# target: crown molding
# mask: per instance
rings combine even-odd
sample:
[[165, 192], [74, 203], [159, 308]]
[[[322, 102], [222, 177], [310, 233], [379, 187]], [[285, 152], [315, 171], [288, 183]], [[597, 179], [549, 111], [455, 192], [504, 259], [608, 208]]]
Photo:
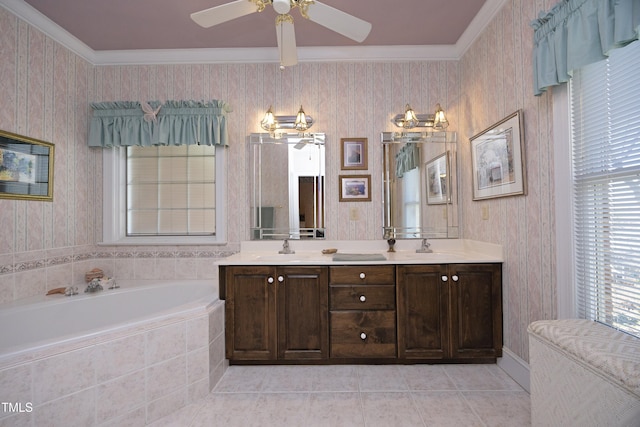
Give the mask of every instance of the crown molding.
[[[95, 51], [31, 6], [22, 0], [0, 0], [0, 5], [93, 65], [131, 65], [209, 63], [279, 63], [277, 48], [226, 48], [204, 49], [171, 49]], [[352, 62], [356, 61], [387, 62], [441, 60], [459, 60], [508, 0], [487, 0], [483, 6], [455, 45], [379, 46], [307, 47], [298, 47], [298, 62]]]

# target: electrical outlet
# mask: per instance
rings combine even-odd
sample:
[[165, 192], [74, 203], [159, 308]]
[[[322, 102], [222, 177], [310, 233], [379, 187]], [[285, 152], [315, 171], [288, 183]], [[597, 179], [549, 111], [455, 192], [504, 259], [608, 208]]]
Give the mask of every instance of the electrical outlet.
[[359, 213], [357, 208], [353, 207], [351, 207], [349, 213], [349, 219], [352, 221], [358, 221], [359, 219]]
[[483, 220], [488, 220], [489, 218], [489, 210], [488, 206], [482, 206], [481, 211], [481, 215]]

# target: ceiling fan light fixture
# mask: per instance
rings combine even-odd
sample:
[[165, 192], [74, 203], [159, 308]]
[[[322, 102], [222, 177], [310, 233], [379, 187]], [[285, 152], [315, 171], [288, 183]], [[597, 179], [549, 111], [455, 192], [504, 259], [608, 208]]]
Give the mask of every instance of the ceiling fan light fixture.
[[291, 4], [290, 0], [273, 0], [272, 4], [275, 11], [279, 14], [287, 14], [290, 10], [291, 8]]

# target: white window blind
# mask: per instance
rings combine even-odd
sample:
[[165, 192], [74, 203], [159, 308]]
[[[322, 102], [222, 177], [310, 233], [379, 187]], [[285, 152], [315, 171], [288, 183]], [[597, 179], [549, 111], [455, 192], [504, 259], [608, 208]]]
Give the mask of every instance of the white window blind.
[[144, 147], [127, 147], [127, 236], [203, 236], [216, 234], [216, 171], [215, 146], [183, 145], [179, 146]]
[[572, 126], [576, 269], [578, 314], [582, 317], [599, 321], [640, 337], [640, 71], [640, 42], [634, 42], [627, 47], [614, 50], [608, 60], [590, 65], [576, 72], [571, 84]]

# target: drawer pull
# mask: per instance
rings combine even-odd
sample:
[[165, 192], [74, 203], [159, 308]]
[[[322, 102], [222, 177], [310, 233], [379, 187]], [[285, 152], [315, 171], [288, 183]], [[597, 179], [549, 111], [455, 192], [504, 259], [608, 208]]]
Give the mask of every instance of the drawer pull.
[[272, 277], [268, 277], [268, 279], [267, 280], [269, 284], [275, 283], [274, 282], [274, 278]]
[[453, 274], [452, 279], [454, 282], [458, 282], [459, 278], [457, 275], [454, 275]]
[[446, 275], [442, 275], [444, 276], [441, 276], [441, 280], [444, 282], [447, 282], [448, 281], [448, 277]]
[[361, 295], [359, 298], [359, 299], [361, 302], [365, 302], [366, 301], [366, 297], [365, 295]]
[[363, 272], [359, 274], [360, 279], [365, 279], [366, 276], [364, 272]]
[[278, 280], [279, 282], [283, 282], [284, 281], [284, 277], [282, 276], [278, 276]]
[[367, 336], [366, 333], [362, 332], [360, 335], [360, 337], [362, 340], [366, 340]]

